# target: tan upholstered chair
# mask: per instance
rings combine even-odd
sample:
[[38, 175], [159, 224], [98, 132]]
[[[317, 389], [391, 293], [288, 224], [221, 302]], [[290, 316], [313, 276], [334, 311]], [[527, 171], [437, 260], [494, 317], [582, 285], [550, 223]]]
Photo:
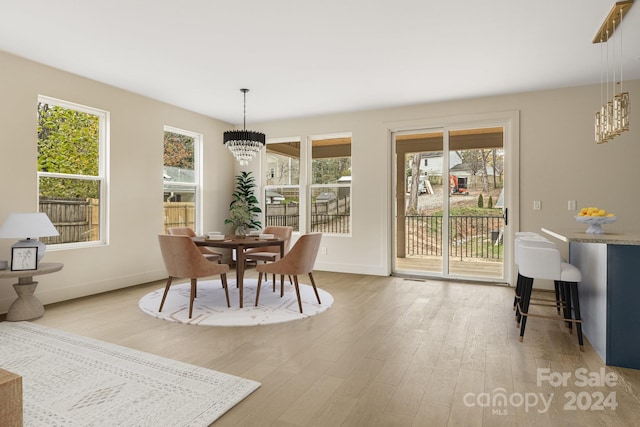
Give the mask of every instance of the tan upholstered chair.
[[[273, 246], [254, 248], [250, 248], [245, 251], [245, 261], [265, 262], [276, 262], [280, 257], [280, 247], [276, 245], [277, 246]], [[263, 230], [263, 234], [273, 234], [276, 238], [284, 240], [284, 255], [288, 252], [291, 240], [293, 229], [291, 226], [268, 226]], [[273, 276], [273, 290], [275, 293], [275, 273]]]
[[[198, 246], [198, 249], [206, 259], [210, 261], [214, 261], [220, 263], [222, 259], [223, 255], [207, 247], [202, 246]], [[196, 233], [189, 227], [173, 227], [171, 228], [167, 228], [167, 233], [170, 235], [179, 235], [192, 237], [196, 237]]]
[[165, 288], [159, 309], [159, 313], [162, 309], [169, 289], [174, 278], [189, 278], [191, 281], [190, 304], [189, 309], [189, 318], [192, 318], [193, 302], [197, 295], [197, 279], [199, 278], [220, 275], [226, 298], [227, 306], [230, 307], [226, 274], [229, 270], [229, 266], [225, 264], [211, 263], [204, 258], [191, 238], [187, 236], [158, 235], [161, 252], [166, 269], [169, 276]]
[[260, 290], [263, 274], [277, 274], [281, 275], [281, 296], [283, 295], [284, 275], [292, 276], [296, 292], [300, 312], [303, 312], [298, 280], [298, 275], [303, 274], [308, 274], [312, 284], [318, 303], [321, 304], [320, 299], [312, 273], [319, 247], [322, 235], [321, 233], [310, 233], [301, 236], [296, 242], [289, 252], [281, 259], [272, 263], [260, 264], [256, 267], [259, 274], [255, 305], [258, 305]]

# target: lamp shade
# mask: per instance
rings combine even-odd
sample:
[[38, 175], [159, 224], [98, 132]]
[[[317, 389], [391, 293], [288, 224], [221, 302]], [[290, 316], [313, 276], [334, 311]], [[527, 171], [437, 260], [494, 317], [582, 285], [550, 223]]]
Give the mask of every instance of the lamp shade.
[[0, 238], [15, 238], [22, 239], [15, 243], [11, 248], [28, 247], [38, 247], [37, 260], [40, 261], [44, 255], [46, 250], [46, 245], [38, 240], [39, 237], [59, 236], [59, 233], [45, 213], [16, 213], [10, 214], [0, 229]]
[[0, 229], [0, 238], [34, 238], [54, 236], [58, 236], [59, 233], [45, 213], [38, 212], [36, 213], [11, 213]]

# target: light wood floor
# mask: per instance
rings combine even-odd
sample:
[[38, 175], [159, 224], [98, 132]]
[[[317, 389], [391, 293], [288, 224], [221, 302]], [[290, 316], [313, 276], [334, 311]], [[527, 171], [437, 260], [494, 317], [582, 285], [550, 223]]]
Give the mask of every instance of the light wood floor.
[[[570, 335], [560, 322], [531, 318], [523, 344], [519, 342], [512, 311], [513, 290], [503, 286], [316, 272], [317, 284], [335, 297], [335, 304], [324, 313], [306, 320], [268, 326], [225, 328], [190, 326], [162, 321], [143, 314], [136, 303], [146, 293], [163, 285], [159, 282], [77, 300], [47, 306], [45, 316], [34, 322], [44, 325], [259, 381], [263, 386], [215, 422], [215, 426], [607, 426], [637, 426], [640, 419], [640, 371], [606, 367], [587, 342], [584, 353], [579, 352], [575, 335]], [[541, 393], [547, 400], [553, 392], [551, 408], [542, 414], [543, 404], [527, 409], [511, 405], [500, 407], [470, 407], [480, 393], [488, 393], [492, 397], [501, 392], [519, 403], [518, 396]], [[565, 404], [570, 403], [565, 393], [583, 393], [583, 400], [597, 392], [616, 394], [617, 410], [565, 410]], [[594, 373], [602, 369], [619, 374], [618, 386], [575, 387], [574, 372], [580, 367]], [[572, 374], [568, 387], [553, 387], [546, 383], [537, 386], [537, 368], [549, 368], [551, 372]]]

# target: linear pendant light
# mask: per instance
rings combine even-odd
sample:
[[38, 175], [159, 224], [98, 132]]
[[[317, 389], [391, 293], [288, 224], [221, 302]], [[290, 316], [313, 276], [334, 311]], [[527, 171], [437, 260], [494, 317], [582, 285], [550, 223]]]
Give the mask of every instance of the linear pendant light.
[[[602, 68], [604, 63], [602, 59], [604, 48], [601, 46], [601, 109], [596, 112], [594, 125], [595, 135], [595, 141], [599, 144], [608, 142], [616, 136], [629, 129], [629, 93], [623, 91], [622, 53], [622, 35], [619, 33], [620, 47], [620, 77], [619, 88], [616, 80], [615, 45], [613, 47], [613, 64], [612, 97], [605, 102], [605, 95], [609, 99], [609, 72], [608, 68], [609, 52], [608, 44], [606, 48], [606, 68], [606, 82], [604, 81]], [[619, 26], [635, 0], [626, 0], [615, 3], [593, 40], [593, 44], [602, 43], [608, 43], [614, 32]]]

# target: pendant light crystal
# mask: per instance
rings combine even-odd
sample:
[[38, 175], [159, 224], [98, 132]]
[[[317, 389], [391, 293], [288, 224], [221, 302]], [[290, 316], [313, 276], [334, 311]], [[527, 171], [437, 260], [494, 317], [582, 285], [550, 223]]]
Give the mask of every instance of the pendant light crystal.
[[233, 154], [241, 166], [246, 166], [252, 160], [265, 144], [266, 138], [264, 133], [254, 131], [246, 130], [246, 94], [250, 89], [239, 89], [243, 93], [244, 99], [243, 126], [243, 130], [237, 130], [225, 131], [223, 137], [223, 143]]

